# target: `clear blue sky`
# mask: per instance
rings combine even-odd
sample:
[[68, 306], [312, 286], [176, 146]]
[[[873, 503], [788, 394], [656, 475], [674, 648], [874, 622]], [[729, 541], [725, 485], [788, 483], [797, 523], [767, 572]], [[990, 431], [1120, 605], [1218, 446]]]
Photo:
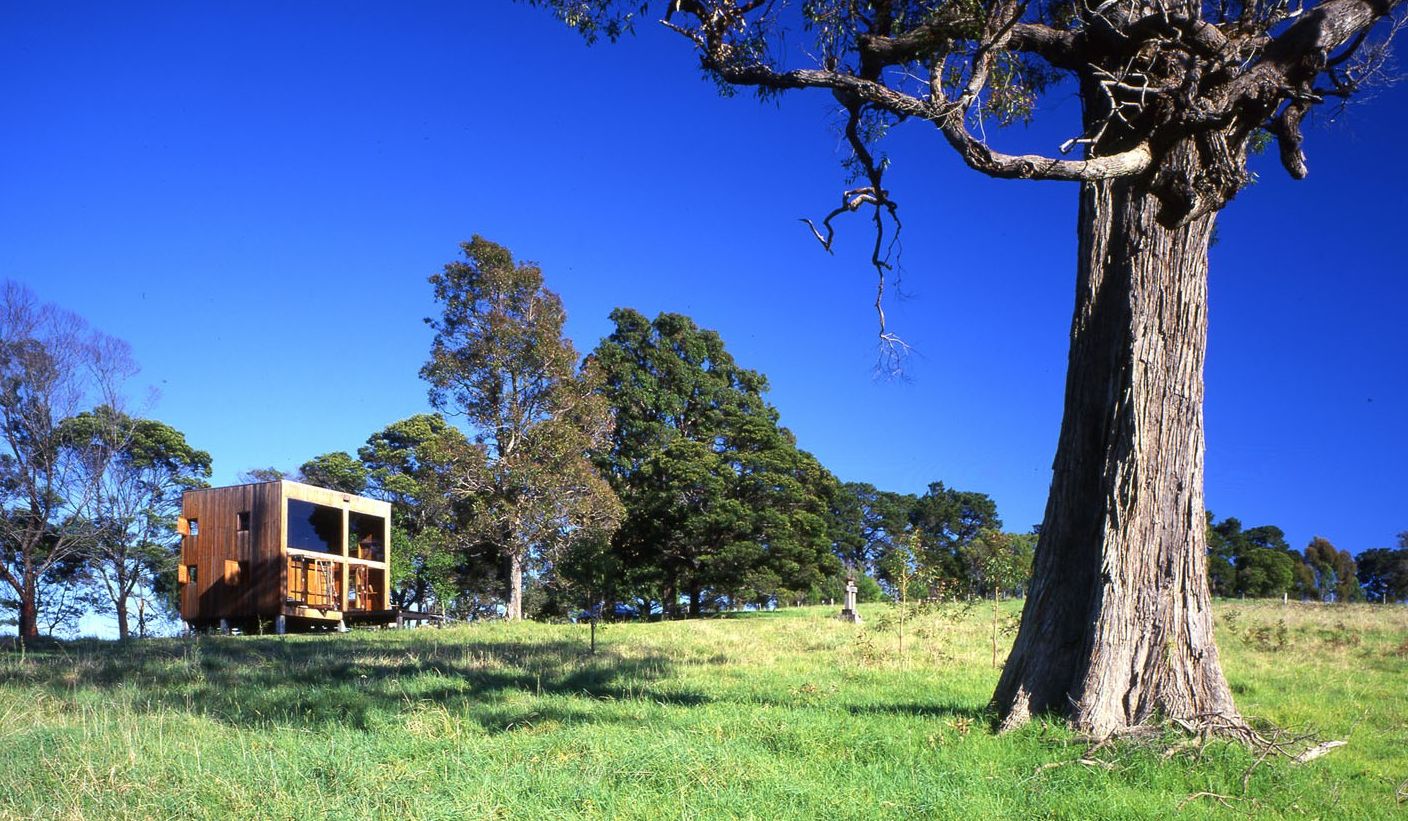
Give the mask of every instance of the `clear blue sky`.
[[[838, 477], [916, 493], [932, 480], [993, 495], [1012, 530], [1040, 521], [1059, 421], [1074, 273], [1075, 189], [1069, 185], [989, 181], [969, 171], [923, 126], [902, 127], [890, 142], [893, 192], [904, 209], [904, 301], [890, 304], [891, 325], [917, 349], [905, 383], [875, 381], [873, 294], [864, 222], [846, 221], [835, 256], [824, 255], [797, 218], [825, 214], [843, 187], [833, 101], [819, 93], [762, 105], [748, 96], [721, 99], [679, 37], [649, 25], [633, 40], [590, 48], [540, 10], [487, 0], [465, 3], [3, 3], [0, 16], [0, 272], [133, 344], [145, 384], [161, 392], [151, 411], [214, 455], [218, 483], [251, 466], [293, 467], [319, 452], [356, 449], [375, 429], [428, 407], [416, 373], [428, 352], [429, 276], [478, 232], [541, 264], [570, 311], [569, 333], [584, 352], [606, 333], [612, 307], [682, 312], [719, 331], [740, 362], [768, 374], [784, 422]], [[1307, 135], [1311, 179], [1292, 183], [1269, 156], [1255, 160], [1262, 179], [1226, 210], [1213, 256], [1207, 415], [1207, 498], [1215, 513], [1281, 526], [1298, 549], [1316, 534], [1357, 552], [1408, 528], [1408, 280], [1402, 255], [1408, 89], [1400, 86]], [[1048, 150], [1071, 134], [1077, 101], [1060, 93], [1042, 102], [1051, 124], [997, 136], [996, 143]]]

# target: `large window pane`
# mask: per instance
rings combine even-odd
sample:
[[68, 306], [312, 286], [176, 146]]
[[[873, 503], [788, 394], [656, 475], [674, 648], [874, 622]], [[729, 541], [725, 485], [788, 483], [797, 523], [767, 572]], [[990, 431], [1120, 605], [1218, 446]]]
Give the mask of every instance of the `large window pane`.
[[352, 511], [349, 515], [349, 528], [351, 532], [348, 539], [349, 555], [359, 558], [375, 561], [384, 561], [385, 550], [383, 540], [385, 521], [382, 517]]
[[292, 548], [330, 553], [339, 553], [342, 542], [342, 515], [341, 510], [291, 498], [288, 502], [288, 523], [287, 546]]

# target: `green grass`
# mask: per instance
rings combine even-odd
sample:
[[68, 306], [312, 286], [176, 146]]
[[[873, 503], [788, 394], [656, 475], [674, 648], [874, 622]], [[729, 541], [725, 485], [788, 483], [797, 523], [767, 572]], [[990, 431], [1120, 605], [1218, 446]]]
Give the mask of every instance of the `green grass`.
[[492, 623], [441, 630], [361, 632], [340, 636], [204, 638], [117, 644], [82, 642], [20, 653], [0, 651], [0, 818], [822, 818], [1035, 818], [1302, 817], [1404, 818], [1394, 790], [1408, 778], [1408, 608], [1330, 607], [1230, 602], [1217, 605], [1224, 666], [1245, 714], [1350, 744], [1308, 765], [1267, 759], [1242, 780], [1256, 756], [1235, 744], [1216, 743], [1164, 757], [1179, 740], [1114, 746], [1095, 753], [1110, 769], [1078, 763], [1085, 747], [1057, 722], [1045, 721], [1006, 735], [992, 734], [984, 708], [995, 682], [985, 609], [931, 615], [907, 624], [903, 657], [887, 606], [863, 606], [866, 626], [845, 625], [818, 608], [690, 622], [618, 625], [603, 629], [599, 655], [585, 655], [585, 626]]

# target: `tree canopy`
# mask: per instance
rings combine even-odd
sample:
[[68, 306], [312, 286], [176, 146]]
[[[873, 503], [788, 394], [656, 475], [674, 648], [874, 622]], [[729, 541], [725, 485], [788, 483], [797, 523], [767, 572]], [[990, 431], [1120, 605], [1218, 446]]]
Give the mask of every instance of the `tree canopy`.
[[499, 547], [509, 564], [509, 618], [522, 617], [522, 571], [533, 553], [550, 551], [584, 532], [614, 530], [620, 515], [619, 503], [588, 458], [610, 436], [611, 420], [604, 401], [595, 393], [589, 374], [578, 372], [576, 351], [561, 331], [566, 317], [559, 297], [544, 286], [540, 268], [514, 260], [510, 251], [477, 235], [462, 247], [466, 260], [450, 262], [430, 279], [442, 315], [426, 321], [435, 332], [430, 358], [420, 373], [430, 384], [430, 404], [453, 417], [462, 417], [486, 457], [481, 464], [463, 464], [455, 492], [477, 499], [475, 522], [485, 540]]
[[394, 423], [371, 435], [357, 454], [367, 476], [367, 493], [392, 503], [392, 576], [398, 605], [416, 610], [432, 606], [464, 612], [481, 612], [480, 599], [499, 598], [498, 554], [473, 526], [473, 504], [457, 490], [463, 474], [479, 475], [484, 471], [484, 452], [439, 414], [419, 414]]
[[172, 598], [177, 541], [175, 524], [184, 491], [206, 486], [211, 473], [211, 454], [191, 446], [181, 432], [158, 420], [135, 418], [106, 404], [63, 421], [58, 432], [66, 448], [74, 449], [94, 488], [91, 512], [93, 531], [83, 550], [84, 561], [97, 581], [107, 610], [116, 617], [119, 639], [128, 639], [134, 598], [139, 632], [144, 635], [146, 623], [161, 606], [163, 597]]
[[626, 507], [626, 515], [612, 545], [627, 576], [622, 583], [659, 600], [672, 611], [680, 594], [687, 596], [692, 616], [714, 601], [763, 601], [804, 597], [838, 567], [831, 555], [827, 515], [836, 480], [809, 454], [799, 449], [791, 432], [780, 426], [778, 412], [762, 398], [768, 383], [762, 375], [737, 365], [716, 332], [698, 328], [687, 316], [665, 313], [650, 321], [634, 310], [618, 308], [611, 315], [615, 330], [592, 352], [590, 367], [615, 414], [616, 428], [600, 464]]

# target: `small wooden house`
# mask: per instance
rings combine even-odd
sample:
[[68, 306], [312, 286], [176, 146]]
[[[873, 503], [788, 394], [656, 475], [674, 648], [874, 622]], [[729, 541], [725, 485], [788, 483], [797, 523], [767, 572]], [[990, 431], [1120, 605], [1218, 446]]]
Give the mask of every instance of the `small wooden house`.
[[285, 480], [187, 491], [184, 495], [178, 529], [182, 536], [179, 574], [181, 617], [194, 628], [237, 627], [245, 630], [270, 629], [277, 631], [343, 626], [349, 621], [391, 621], [389, 590], [390, 503]]

